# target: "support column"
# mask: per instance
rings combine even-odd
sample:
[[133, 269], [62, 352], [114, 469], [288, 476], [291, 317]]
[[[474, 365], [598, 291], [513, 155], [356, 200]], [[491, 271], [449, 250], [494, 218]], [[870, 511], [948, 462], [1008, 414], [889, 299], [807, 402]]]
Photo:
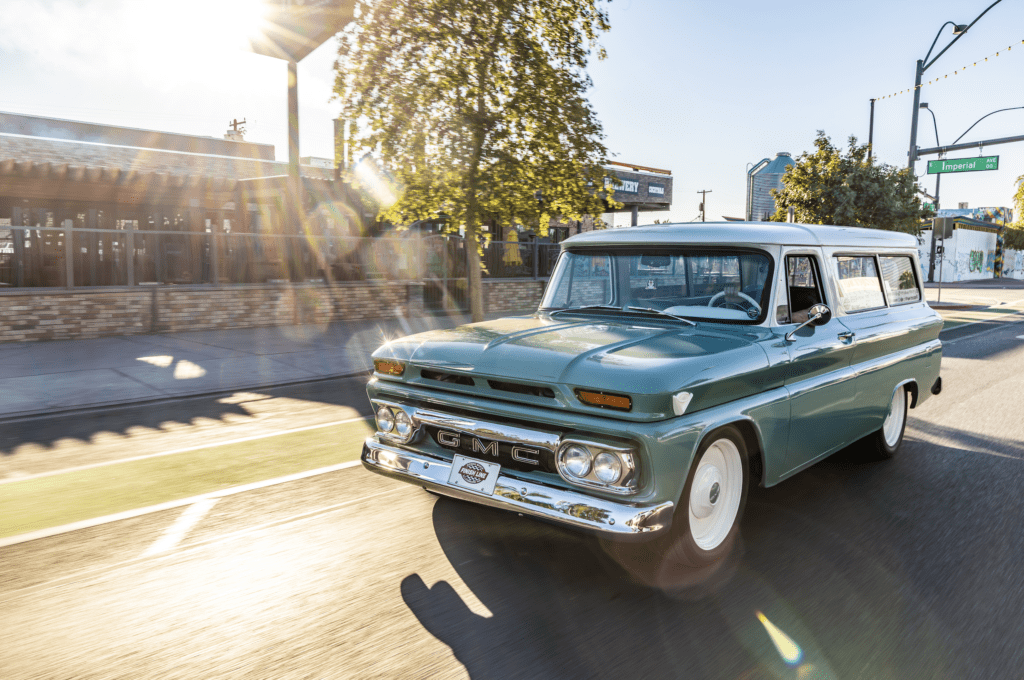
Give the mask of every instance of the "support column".
[[[125, 226], [126, 238], [126, 251], [127, 285], [131, 287], [135, 286], [135, 260], [136, 256], [134, 223], [129, 220]], [[121, 218], [120, 211], [116, 205], [112, 205], [112, 216], [115, 227], [118, 220]]]
[[[24, 235], [25, 233], [23, 229], [16, 229], [11, 232], [13, 238], [15, 286], [20, 288], [24, 286], [24, 257], [25, 253], [24, 242]], [[23, 209], [20, 207], [12, 207], [11, 221], [13, 226], [23, 226], [24, 222]]]
[[[86, 241], [88, 264], [88, 285], [95, 287], [98, 283], [99, 252], [99, 239], [96, 231], [87, 232]], [[90, 208], [85, 210], [85, 226], [90, 229], [96, 229], [98, 226], [98, 209]], [[106, 235], [104, 238], [105, 248], [104, 246], [105, 256], [109, 258], [111, 253], [110, 240]]]
[[[297, 62], [288, 61], [288, 146], [289, 150], [288, 167], [288, 187], [286, 204], [285, 233], [291, 236], [303, 233], [301, 226], [303, 206], [300, 172], [299, 151], [299, 118], [297, 76]], [[293, 238], [288, 238], [286, 248], [289, 278], [294, 282], [302, 279], [298, 260], [300, 253]]]

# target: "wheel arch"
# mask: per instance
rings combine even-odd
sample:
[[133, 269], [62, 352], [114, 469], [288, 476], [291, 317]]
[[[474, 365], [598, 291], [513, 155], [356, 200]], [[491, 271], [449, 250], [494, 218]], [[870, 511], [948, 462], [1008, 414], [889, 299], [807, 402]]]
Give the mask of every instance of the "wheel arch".
[[893, 389], [892, 396], [894, 396], [896, 391], [901, 387], [905, 387], [911, 396], [910, 407], [911, 409], [915, 408], [918, 402], [918, 398], [919, 390], [917, 382], [915, 379], [906, 379], [897, 384]]
[[[752, 480], [757, 482], [759, 486], [764, 486], [766, 469], [764, 455], [765, 455], [761, 431], [756, 422], [747, 417], [735, 417], [731, 419], [714, 422], [704, 429], [697, 442], [694, 451], [698, 451], [708, 438], [727, 426], [731, 426], [738, 430], [744, 440], [748, 456], [748, 469]], [[695, 455], [693, 463], [697, 460]]]

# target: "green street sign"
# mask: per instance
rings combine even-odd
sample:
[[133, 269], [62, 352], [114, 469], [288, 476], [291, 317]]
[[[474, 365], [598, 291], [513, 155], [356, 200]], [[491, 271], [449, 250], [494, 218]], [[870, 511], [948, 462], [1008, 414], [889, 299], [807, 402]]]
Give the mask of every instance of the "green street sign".
[[984, 157], [928, 161], [928, 165], [927, 174], [933, 174], [998, 170], [999, 162], [999, 156]]

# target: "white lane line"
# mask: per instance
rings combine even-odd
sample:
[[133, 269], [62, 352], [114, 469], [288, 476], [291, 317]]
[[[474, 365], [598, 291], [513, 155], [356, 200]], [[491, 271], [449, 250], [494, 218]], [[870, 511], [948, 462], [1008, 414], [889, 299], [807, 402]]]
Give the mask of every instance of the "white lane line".
[[200, 445], [162, 452], [100, 462], [96, 463], [10, 478], [0, 479], [0, 485], [7, 483], [24, 481], [28, 480], [123, 463], [183, 453], [258, 440], [267, 438], [362, 421], [369, 421], [373, 416], [360, 417], [285, 430], [280, 430], [246, 437]]
[[[943, 346], [950, 345], [971, 338], [1005, 329], [1007, 325], [1012, 326], [1020, 323], [1024, 323], [1023, 319], [1009, 319], [997, 321], [988, 328], [966, 335], [949, 340], [942, 340]], [[950, 331], [967, 326], [976, 325], [985, 321], [979, 321], [960, 325], [953, 327]], [[1013, 317], [1017, 317], [1024, 312], [1011, 314], [1007, 316]]]
[[188, 506], [175, 522], [143, 553], [142, 557], [154, 556], [168, 551], [174, 548], [187, 534], [214, 506], [218, 502], [219, 498], [206, 498]]
[[0, 538], [0, 548], [34, 540], [45, 538], [153, 513], [191, 505], [205, 499], [226, 497], [235, 494], [350, 468], [360, 465], [361, 461], [357, 460], [248, 484], [187, 498], [100, 517], [4, 538]]
[[137, 566], [197, 552], [207, 547], [220, 545], [281, 526], [299, 524], [342, 511], [358, 503], [383, 496], [405, 492], [404, 487], [380, 492], [271, 521], [263, 524], [198, 541], [178, 550], [150, 557], [144, 555], [119, 562], [85, 569], [45, 582], [6, 592], [5, 596], [10, 598], [52, 589], [68, 583], [82, 583], [94, 576], [97, 580], [113, 577], [119, 573]]
[[1015, 337], [1018, 339], [1020, 339], [1024, 340], [1024, 335], [1020, 335]]

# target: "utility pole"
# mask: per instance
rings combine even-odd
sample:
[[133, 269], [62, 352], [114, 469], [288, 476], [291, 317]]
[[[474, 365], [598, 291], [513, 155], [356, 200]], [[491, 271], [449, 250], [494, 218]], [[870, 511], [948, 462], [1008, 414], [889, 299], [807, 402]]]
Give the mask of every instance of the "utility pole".
[[702, 199], [699, 207], [701, 215], [701, 221], [705, 223], [706, 211], [705, 207], [706, 205], [706, 193], [712, 193], [712, 190], [700, 190], [696, 192], [702, 195]]

